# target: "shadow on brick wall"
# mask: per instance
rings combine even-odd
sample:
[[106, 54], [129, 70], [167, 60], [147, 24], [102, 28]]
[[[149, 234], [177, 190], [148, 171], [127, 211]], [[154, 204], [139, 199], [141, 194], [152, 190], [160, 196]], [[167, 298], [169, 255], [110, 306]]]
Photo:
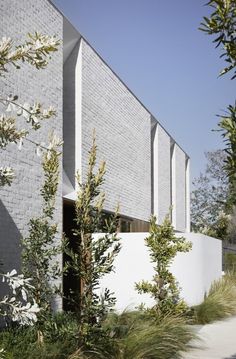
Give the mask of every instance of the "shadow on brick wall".
[[[0, 201], [0, 260], [2, 264], [0, 268], [2, 270], [5, 272], [13, 269], [14, 267], [18, 271], [20, 268], [20, 244], [21, 234], [16, 224], [1, 200]], [[17, 215], [17, 210], [16, 213]]]

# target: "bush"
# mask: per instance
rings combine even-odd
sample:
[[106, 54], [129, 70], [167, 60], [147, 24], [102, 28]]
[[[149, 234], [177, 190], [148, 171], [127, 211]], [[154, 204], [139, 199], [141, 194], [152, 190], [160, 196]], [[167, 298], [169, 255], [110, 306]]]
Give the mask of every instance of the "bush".
[[[165, 316], [171, 313], [174, 315], [182, 314], [188, 310], [186, 303], [180, 298], [180, 289], [177, 281], [171, 272], [170, 267], [177, 253], [182, 252], [187, 252], [192, 248], [192, 244], [183, 237], [177, 237], [168, 214], [161, 225], [157, 225], [157, 219], [155, 216], [151, 217], [150, 224], [150, 231], [149, 236], [145, 238], [145, 243], [149, 250], [151, 262], [154, 264], [154, 274], [151, 281], [142, 280], [141, 282], [134, 284], [140, 294], [147, 293], [155, 300], [155, 305], [151, 309], [152, 315], [159, 317], [161, 315]], [[148, 308], [147, 311], [151, 311]]]
[[52, 316], [48, 317], [48, 319], [44, 324], [44, 332], [43, 332], [46, 339], [53, 342], [55, 339], [60, 340], [76, 340], [77, 338], [77, 323], [75, 318], [74, 313], [68, 312], [61, 312], [57, 313]]
[[224, 256], [224, 267], [226, 271], [232, 271], [236, 272], [236, 254], [234, 253], [225, 253]]
[[49, 318], [45, 324], [44, 333], [44, 342], [40, 344], [38, 342], [38, 330], [37, 326], [24, 328], [23, 327], [15, 326], [7, 329], [0, 332], [0, 347], [5, 349], [6, 353], [4, 359], [43, 359], [47, 358], [54, 359], [63, 359], [68, 357], [77, 348], [77, 340], [73, 334], [76, 333], [74, 320], [72, 319], [72, 315], [62, 313], [55, 316], [56, 317]]
[[199, 324], [205, 324], [231, 316], [236, 314], [236, 276], [232, 273], [228, 273], [223, 277], [212, 284], [208, 294], [206, 295], [204, 300], [201, 304], [194, 307], [193, 308], [195, 318], [195, 322]]

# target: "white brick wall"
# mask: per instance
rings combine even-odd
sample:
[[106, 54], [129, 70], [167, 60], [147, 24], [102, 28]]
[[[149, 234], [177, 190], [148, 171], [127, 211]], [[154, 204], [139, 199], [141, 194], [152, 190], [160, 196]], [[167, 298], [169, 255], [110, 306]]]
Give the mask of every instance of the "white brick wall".
[[150, 115], [146, 110], [119, 79], [84, 40], [83, 42], [82, 61], [82, 173], [85, 174], [87, 163], [87, 154], [91, 146], [93, 128], [96, 132], [98, 151], [98, 161], [105, 160], [107, 165], [107, 169], [104, 188], [107, 198], [105, 205], [105, 209], [113, 211], [118, 202], [120, 205], [120, 212], [124, 215], [143, 220], [149, 220], [151, 212], [151, 138], [150, 140], [151, 122]]
[[153, 180], [154, 184], [154, 213], [157, 217], [158, 223], [162, 223], [166, 215], [169, 214], [170, 208], [170, 145], [170, 137], [161, 126], [157, 124], [155, 133], [154, 144], [153, 170], [154, 170]]
[[[170, 136], [154, 118], [152, 124], [156, 123], [156, 129], [152, 130], [152, 140], [151, 138], [151, 115], [88, 44], [83, 39], [76, 46], [64, 66], [64, 132], [65, 136], [64, 157], [64, 167], [73, 185], [75, 169], [79, 169], [83, 177], [86, 173], [88, 153], [91, 146], [93, 129], [96, 131], [98, 150], [98, 161], [105, 160], [107, 164], [107, 169], [104, 188], [106, 195], [105, 209], [113, 211], [118, 202], [120, 205], [120, 211], [123, 215], [149, 221], [151, 210], [158, 218], [160, 224], [170, 211], [171, 203], [171, 144], [173, 140]], [[176, 156], [174, 161], [172, 197], [174, 207], [173, 212], [173, 223], [177, 230], [185, 231], [185, 153], [176, 145]], [[152, 141], [153, 158], [151, 160], [151, 141]], [[153, 187], [150, 186], [153, 179]]]
[[[16, 177], [11, 187], [0, 188], [0, 257], [4, 264], [4, 270], [9, 270], [13, 268], [20, 269], [20, 238], [27, 235], [29, 219], [40, 215], [41, 203], [39, 193], [42, 182], [41, 158], [36, 156], [34, 146], [26, 141], [20, 153], [15, 145], [9, 145], [6, 150], [0, 150], [0, 166], [9, 165], [14, 167]], [[21, 70], [15, 70], [12, 66], [5, 78], [1, 78], [1, 93], [8, 95], [9, 93], [18, 94], [20, 102], [31, 102], [36, 100], [42, 103], [46, 107], [51, 105], [57, 109], [57, 118], [45, 121], [40, 130], [31, 134], [31, 139], [47, 142], [49, 130], [53, 129], [62, 138], [62, 76], [63, 65], [62, 46], [60, 46], [59, 51], [54, 54], [47, 68], [41, 71], [35, 69], [29, 65], [23, 64]], [[0, 11], [1, 15], [0, 30], [0, 36], [12, 37], [15, 43], [23, 42], [26, 38], [28, 32], [40, 32], [49, 35], [56, 35], [62, 40], [62, 15], [46, 0], [8, 0], [10, 1], [0, 0]], [[59, 225], [59, 232], [58, 241], [61, 237], [62, 215], [61, 173], [56, 206], [55, 220]]]
[[[183, 151], [173, 140], [165, 130], [157, 123], [153, 130], [153, 208], [153, 212], [157, 217], [158, 223], [162, 223], [166, 215], [169, 214], [172, 206], [172, 224], [177, 231], [189, 231], [189, 219], [186, 214], [186, 203], [188, 199], [186, 199], [186, 155]], [[171, 148], [173, 145], [173, 154], [171, 159]], [[189, 185], [187, 188], [189, 192]]]
[[176, 229], [179, 231], [185, 231], [186, 227], [186, 192], [185, 194], [186, 188], [186, 155], [178, 145], [176, 145], [175, 148], [175, 172], [176, 178], [175, 176], [176, 190], [176, 197], [174, 205], [176, 206]]
[[63, 132], [64, 136], [63, 159], [63, 167], [70, 181], [75, 189], [76, 151], [77, 147], [75, 142], [76, 140], [76, 102], [79, 102], [78, 96], [79, 96], [76, 92], [76, 82], [80, 82], [76, 75], [76, 69], [78, 65], [78, 60], [80, 45], [80, 41], [78, 41], [74, 48], [72, 52], [64, 64], [63, 87]]

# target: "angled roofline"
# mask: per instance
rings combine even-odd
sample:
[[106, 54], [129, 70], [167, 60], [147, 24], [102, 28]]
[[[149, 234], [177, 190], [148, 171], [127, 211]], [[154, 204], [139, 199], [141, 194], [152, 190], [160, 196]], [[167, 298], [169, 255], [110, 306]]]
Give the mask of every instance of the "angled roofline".
[[127, 89], [135, 98], [148, 113], [150, 114], [151, 120], [154, 120], [166, 133], [185, 154], [189, 160], [190, 157], [184, 149], [179, 144], [174, 138], [164, 127], [160, 122], [144, 104], [122, 79], [111, 67], [90, 43], [79, 31], [71, 22], [65, 14], [63, 14], [61, 10], [51, 1], [53, 0], [48, 0], [49, 3], [61, 14], [63, 18], [67, 20], [76, 32], [78, 32], [78, 35], [80, 35], [81, 39], [85, 41], [90, 48], [91, 46], [91, 48], [101, 60], [112, 72]]

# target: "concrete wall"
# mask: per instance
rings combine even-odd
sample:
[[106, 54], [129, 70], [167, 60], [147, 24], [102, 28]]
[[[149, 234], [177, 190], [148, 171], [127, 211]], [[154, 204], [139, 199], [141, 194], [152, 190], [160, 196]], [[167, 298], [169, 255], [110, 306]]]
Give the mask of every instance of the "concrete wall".
[[[177, 255], [172, 266], [172, 270], [178, 281], [181, 288], [181, 295], [189, 305], [199, 304], [203, 299], [205, 293], [209, 290], [210, 284], [221, 276], [222, 266], [222, 241], [199, 234], [187, 233], [183, 236], [192, 242], [193, 247], [190, 252]], [[142, 303], [149, 305], [154, 303], [148, 295], [139, 295], [134, 288], [134, 283], [143, 280], [150, 280], [154, 274], [153, 270], [153, 266], [150, 262], [149, 254], [144, 242], [144, 238], [149, 234], [146, 233], [121, 233], [119, 236], [121, 237], [122, 249], [115, 262], [115, 273], [109, 274], [103, 279], [101, 284], [102, 290], [106, 287], [115, 292], [117, 300], [116, 310], [130, 309]]]
[[[4, 264], [3, 270], [20, 269], [20, 238], [27, 235], [28, 229], [28, 223], [31, 218], [39, 215], [41, 211], [40, 189], [42, 182], [41, 158], [36, 155], [34, 145], [25, 141], [23, 148], [19, 152], [16, 145], [9, 145], [6, 150], [0, 150], [0, 166], [14, 166], [16, 176], [11, 187], [6, 186], [0, 189], [0, 257]], [[48, 134], [51, 129], [55, 130], [56, 134], [62, 138], [62, 73], [63, 65], [62, 46], [60, 46], [59, 51], [53, 54], [48, 67], [43, 70], [38, 70], [27, 64], [22, 64], [21, 69], [17, 71], [12, 65], [5, 77], [1, 77], [1, 93], [8, 95], [9, 93], [18, 94], [20, 103], [39, 101], [46, 107], [52, 105], [57, 111], [56, 118], [44, 121], [41, 129], [30, 134], [30, 138], [36, 141], [47, 142]], [[35, 31], [50, 35], [55, 35], [62, 40], [62, 15], [46, 0], [14, 0], [8, 1], [0, 0], [1, 17], [0, 32], [2, 36], [11, 37], [17, 45], [25, 40], [28, 32], [34, 33]], [[59, 240], [61, 236], [62, 213], [61, 172], [56, 207], [55, 221], [59, 224]]]
[[91, 147], [93, 128], [96, 132], [98, 151], [98, 162], [105, 159], [107, 172], [106, 172], [104, 188], [107, 198], [104, 208], [113, 212], [118, 202], [120, 205], [120, 210], [121, 214], [142, 220], [149, 220], [151, 212], [151, 121], [150, 115], [147, 111], [114, 73], [84, 40], [82, 46], [82, 177], [86, 172], [88, 152]]

